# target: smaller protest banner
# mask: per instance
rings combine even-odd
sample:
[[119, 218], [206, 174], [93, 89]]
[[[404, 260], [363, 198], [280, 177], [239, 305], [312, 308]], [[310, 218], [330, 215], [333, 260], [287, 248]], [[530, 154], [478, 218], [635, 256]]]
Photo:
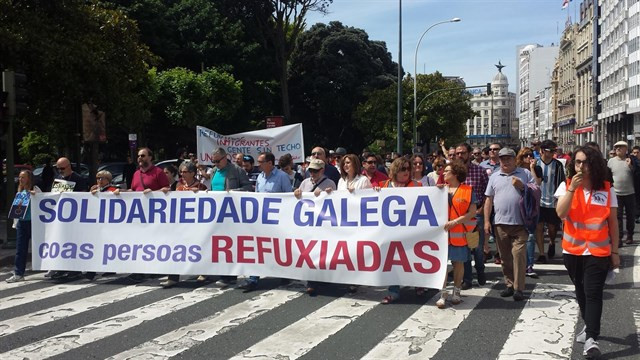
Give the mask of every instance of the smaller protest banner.
[[10, 210], [8, 214], [8, 218], [15, 219], [24, 219], [26, 215], [30, 200], [30, 196], [29, 192], [18, 192], [15, 197], [12, 203]]
[[197, 141], [198, 163], [206, 165], [212, 165], [213, 152], [219, 148], [223, 148], [227, 154], [238, 154], [251, 155], [255, 160], [261, 152], [270, 152], [274, 154], [277, 162], [280, 157], [287, 153], [291, 154], [294, 163], [302, 163], [304, 160], [304, 149], [302, 124], [294, 124], [280, 127], [253, 131], [231, 135], [223, 135], [204, 127], [198, 126], [196, 132]]

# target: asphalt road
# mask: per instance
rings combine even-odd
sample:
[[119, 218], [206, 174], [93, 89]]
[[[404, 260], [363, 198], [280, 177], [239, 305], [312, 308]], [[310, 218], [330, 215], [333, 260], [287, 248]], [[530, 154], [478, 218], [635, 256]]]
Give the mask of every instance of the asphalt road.
[[[283, 286], [278, 279], [263, 279], [257, 291], [246, 293], [234, 288], [218, 289], [212, 281], [201, 283], [189, 279], [170, 289], [161, 289], [157, 278], [135, 285], [128, 284], [122, 275], [99, 277], [92, 282], [82, 279], [65, 282], [46, 280], [41, 272], [29, 274], [28, 281], [7, 285], [10, 268], [0, 269], [0, 359], [45, 358], [76, 359], [149, 359], [173, 357], [187, 359], [295, 359], [502, 359], [582, 359], [582, 345], [574, 342], [573, 337], [582, 327], [569, 279], [561, 263], [561, 258], [557, 255], [552, 264], [537, 266], [538, 279], [527, 278], [526, 301], [518, 302], [498, 297], [503, 287], [499, 266], [487, 267], [489, 284], [462, 292], [464, 303], [441, 310], [436, 308], [437, 290], [428, 290], [425, 296], [417, 297], [412, 288], [404, 288], [399, 303], [383, 306], [379, 302], [385, 294], [386, 288], [360, 287], [355, 295], [348, 294], [345, 285], [329, 285], [321, 288], [318, 296], [310, 297], [304, 293], [304, 283], [296, 281]], [[600, 343], [604, 359], [640, 359], [640, 248], [637, 244], [621, 248], [622, 268], [614, 284], [606, 286]]]

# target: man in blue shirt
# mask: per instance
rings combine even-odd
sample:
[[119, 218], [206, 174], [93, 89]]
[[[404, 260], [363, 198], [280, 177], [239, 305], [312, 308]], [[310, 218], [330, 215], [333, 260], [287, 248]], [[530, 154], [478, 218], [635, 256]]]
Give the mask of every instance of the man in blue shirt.
[[[269, 152], [262, 152], [258, 158], [258, 164], [261, 172], [258, 176], [256, 183], [256, 192], [271, 193], [289, 193], [293, 191], [289, 175], [275, 167], [275, 156]], [[248, 292], [256, 289], [259, 281], [259, 276], [251, 276], [238, 287]]]

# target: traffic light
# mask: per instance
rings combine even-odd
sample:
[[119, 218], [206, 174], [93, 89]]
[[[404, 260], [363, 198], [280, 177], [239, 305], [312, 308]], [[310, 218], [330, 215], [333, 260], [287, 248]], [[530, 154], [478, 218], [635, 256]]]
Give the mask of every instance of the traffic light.
[[3, 92], [6, 92], [6, 99], [5, 103], [7, 108], [7, 116], [22, 116], [27, 109], [27, 99], [28, 95], [27, 84], [27, 76], [22, 73], [18, 73], [8, 70], [2, 73], [3, 87]]
[[491, 95], [492, 93], [491, 83], [487, 83], [487, 95]]

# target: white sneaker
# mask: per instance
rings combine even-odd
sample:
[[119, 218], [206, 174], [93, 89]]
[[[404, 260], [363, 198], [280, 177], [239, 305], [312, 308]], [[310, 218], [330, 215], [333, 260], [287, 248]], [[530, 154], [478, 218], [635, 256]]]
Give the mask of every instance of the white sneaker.
[[448, 293], [446, 289], [443, 289], [440, 294], [440, 298], [441, 299], [437, 300], [436, 305], [439, 309], [444, 309], [446, 306], [446, 302], [448, 295]]
[[207, 277], [205, 275], [201, 275], [197, 277], [197, 281], [199, 282], [203, 282], [207, 280]]
[[585, 344], [586, 338], [586, 324], [581, 331], [576, 335], [575, 340], [576, 342]]
[[460, 293], [461, 289], [459, 288], [454, 287], [453, 291], [453, 295], [450, 301], [453, 305], [457, 305], [461, 303], [462, 300], [461, 299]]
[[16, 275], [14, 273], [14, 275], [7, 279], [6, 280], [7, 283], [13, 283], [22, 281], [26, 280], [24, 278], [24, 276]]
[[592, 338], [588, 338], [585, 343], [584, 348], [583, 355], [588, 359], [596, 359], [600, 357], [601, 353], [599, 347], [598, 342], [596, 341]]
[[164, 288], [169, 288], [177, 284], [178, 282], [174, 280], [168, 279], [167, 280], [160, 283], [160, 285]]

